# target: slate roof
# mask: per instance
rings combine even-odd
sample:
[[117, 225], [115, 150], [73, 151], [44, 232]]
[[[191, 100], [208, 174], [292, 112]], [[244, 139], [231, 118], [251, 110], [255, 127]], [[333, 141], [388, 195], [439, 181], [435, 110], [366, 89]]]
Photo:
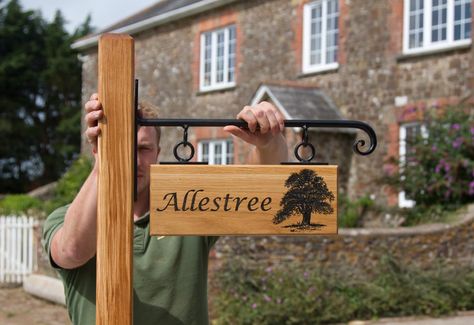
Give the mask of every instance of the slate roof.
[[72, 48], [81, 50], [96, 46], [101, 34], [109, 32], [120, 33], [126, 33], [132, 35], [150, 28], [188, 17], [220, 7], [235, 2], [245, 0], [158, 0], [156, 3], [109, 26], [94, 33], [85, 36], [77, 40], [72, 44]]
[[[324, 120], [341, 120], [345, 119], [337, 107], [330, 98], [322, 91], [316, 87], [312, 86], [288, 84], [262, 83], [251, 100], [251, 104], [265, 100], [271, 100], [284, 115], [285, 119], [301, 119]], [[341, 132], [348, 133], [354, 133], [354, 131], [349, 129], [337, 128], [332, 129], [326, 128], [320, 128], [320, 130]]]
[[154, 4], [116, 23], [101, 30], [100, 33], [112, 31], [144, 20], [155, 16], [163, 14], [170, 11], [185, 7], [192, 4], [203, 1], [204, 0], [161, 0]]

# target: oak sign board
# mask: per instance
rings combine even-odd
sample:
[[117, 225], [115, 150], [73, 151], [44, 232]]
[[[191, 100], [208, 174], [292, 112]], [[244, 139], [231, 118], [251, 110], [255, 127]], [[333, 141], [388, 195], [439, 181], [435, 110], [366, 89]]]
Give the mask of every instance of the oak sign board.
[[150, 231], [152, 235], [313, 235], [321, 234], [326, 235], [337, 234], [337, 166], [295, 165], [230, 165], [226, 166], [190, 165], [177, 164], [177, 165], [151, 165], [150, 199], [151, 227]]

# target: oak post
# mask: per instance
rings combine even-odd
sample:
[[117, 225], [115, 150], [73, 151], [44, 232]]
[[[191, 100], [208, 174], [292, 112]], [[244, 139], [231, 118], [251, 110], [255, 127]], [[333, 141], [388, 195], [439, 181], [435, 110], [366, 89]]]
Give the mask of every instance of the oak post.
[[103, 107], [104, 117], [100, 123], [101, 131], [98, 142], [99, 168], [98, 195], [97, 244], [96, 325], [131, 325], [133, 317], [133, 257], [132, 253], [133, 241], [133, 174], [134, 90], [134, 39], [127, 35], [111, 34], [105, 34], [99, 39], [98, 60], [98, 95]]

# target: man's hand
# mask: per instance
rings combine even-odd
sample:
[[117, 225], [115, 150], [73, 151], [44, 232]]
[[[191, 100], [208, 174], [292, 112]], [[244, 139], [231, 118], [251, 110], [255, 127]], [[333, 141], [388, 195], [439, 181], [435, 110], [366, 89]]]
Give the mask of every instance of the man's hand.
[[284, 119], [282, 114], [271, 104], [267, 102], [262, 102], [254, 106], [245, 106], [237, 116], [238, 119], [242, 119], [248, 123], [248, 130], [233, 126], [227, 126], [223, 129], [240, 138], [246, 142], [255, 146], [256, 149], [250, 160], [251, 163], [269, 164], [278, 163], [287, 160], [287, 149], [286, 142], [282, 134], [284, 130]]
[[88, 141], [92, 146], [92, 150], [95, 155], [97, 152], [97, 139], [101, 131], [98, 125], [98, 121], [103, 117], [103, 112], [101, 103], [98, 100], [98, 94], [94, 93], [89, 100], [85, 105], [85, 109], [86, 113], [85, 116], [85, 120], [87, 128], [85, 132], [85, 135]]

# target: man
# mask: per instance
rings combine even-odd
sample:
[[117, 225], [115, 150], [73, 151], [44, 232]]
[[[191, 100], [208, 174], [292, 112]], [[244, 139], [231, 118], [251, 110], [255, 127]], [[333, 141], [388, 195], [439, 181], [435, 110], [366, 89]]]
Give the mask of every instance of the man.
[[[149, 127], [141, 127], [138, 132], [137, 142], [138, 158], [137, 175], [138, 195], [134, 205], [134, 278], [134, 324], [208, 324], [207, 297], [207, 273], [208, 253], [217, 238], [213, 237], [181, 236], [149, 237], [149, 203], [150, 165], [156, 163], [160, 152], [159, 140], [160, 134], [159, 128]], [[97, 194], [97, 179], [98, 167], [97, 159], [92, 171], [72, 203], [53, 212], [48, 218], [44, 226], [43, 239], [45, 248], [50, 257], [51, 264], [57, 269], [64, 283], [69, 316], [74, 324], [81, 325], [95, 324], [96, 242]], [[284, 121], [282, 116], [273, 105], [263, 102], [253, 107], [247, 106], [236, 116], [248, 123], [248, 131], [234, 126], [227, 126], [223, 129], [255, 146], [248, 162], [255, 164], [271, 164], [287, 160], [287, 148], [282, 132], [284, 128]], [[98, 122], [104, 115], [97, 94], [93, 94], [85, 106], [86, 136], [91, 145], [95, 156], [97, 152], [97, 137], [101, 134]], [[142, 109], [142, 114], [145, 118], [156, 117]]]

